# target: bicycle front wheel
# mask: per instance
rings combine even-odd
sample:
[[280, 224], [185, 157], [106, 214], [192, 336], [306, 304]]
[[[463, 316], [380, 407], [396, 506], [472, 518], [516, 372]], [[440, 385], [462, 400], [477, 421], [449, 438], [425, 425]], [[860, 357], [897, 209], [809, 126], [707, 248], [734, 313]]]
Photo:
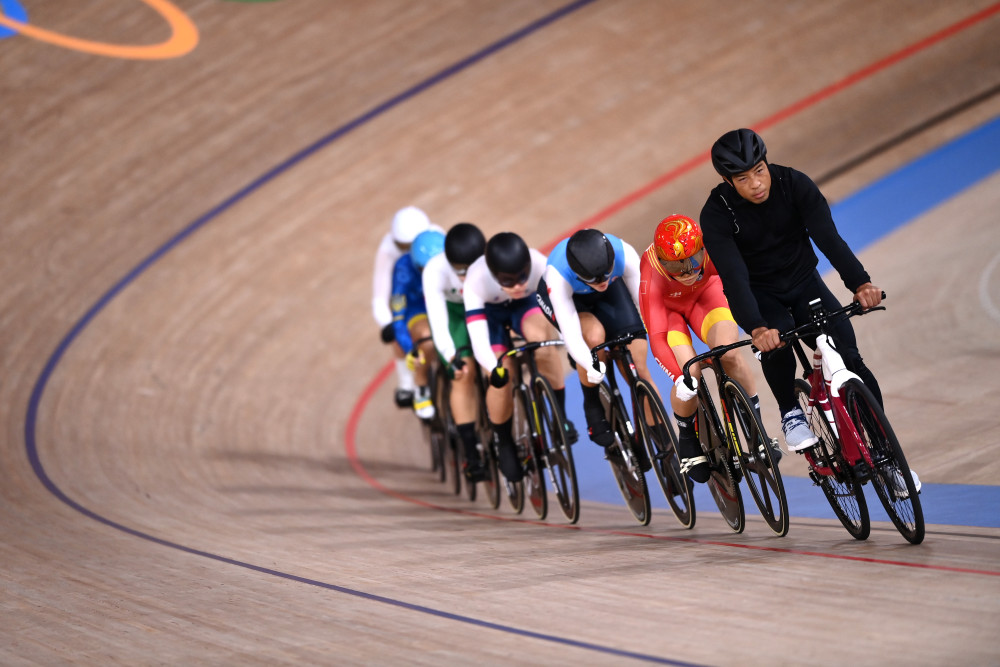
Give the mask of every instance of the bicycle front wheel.
[[810, 429], [820, 442], [805, 454], [808, 461], [810, 478], [821, 488], [836, 516], [848, 532], [857, 540], [866, 540], [870, 534], [870, 521], [868, 509], [862, 486], [843, 457], [840, 442], [823, 412], [818, 405], [810, 406], [811, 387], [804, 379], [796, 379], [795, 390], [799, 405], [808, 419]]
[[677, 448], [677, 438], [656, 389], [640, 378], [636, 384], [637, 406], [635, 412], [635, 419], [640, 425], [640, 432], [651, 461], [653, 469], [671, 509], [682, 526], [689, 529], [695, 525], [696, 513], [692, 486], [687, 477], [680, 472], [680, 460]]
[[789, 528], [789, 521], [786, 495], [778, 465], [774, 458], [770, 440], [744, 388], [736, 381], [729, 379], [722, 385], [726, 407], [726, 418], [729, 423], [727, 430], [737, 453], [744, 478], [763, 518], [771, 530], [778, 536], [786, 535]]
[[918, 544], [923, 541], [925, 533], [924, 519], [914, 480], [897, 439], [882, 409], [869, 389], [859, 379], [850, 379], [845, 383], [842, 394], [848, 413], [858, 432], [872, 470], [871, 481], [882, 504], [894, 525], [903, 537], [912, 544]]
[[606, 384], [601, 384], [599, 393], [609, 424], [611, 424], [615, 442], [606, 448], [606, 456], [626, 505], [636, 520], [644, 526], [649, 524], [651, 517], [651, 504], [646, 480], [632, 451], [632, 437], [627, 426], [628, 416], [621, 402], [613, 400]]
[[567, 443], [562, 413], [556, 402], [554, 391], [546, 379], [539, 375], [534, 378], [533, 386], [537, 420], [538, 440], [541, 462], [546, 470], [553, 490], [562, 511], [571, 524], [575, 524], [579, 518], [580, 507], [576, 471], [571, 446]]

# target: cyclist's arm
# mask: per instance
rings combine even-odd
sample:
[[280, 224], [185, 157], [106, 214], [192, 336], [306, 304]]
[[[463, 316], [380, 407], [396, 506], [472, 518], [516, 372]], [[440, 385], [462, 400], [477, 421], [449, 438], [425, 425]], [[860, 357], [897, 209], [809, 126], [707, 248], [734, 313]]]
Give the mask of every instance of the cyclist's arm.
[[450, 321], [445, 293], [446, 285], [444, 271], [451, 271], [444, 254], [439, 254], [427, 262], [422, 275], [422, 284], [428, 319], [435, 346], [444, 359], [452, 361], [456, 352], [455, 345], [450, 332]]
[[384, 327], [392, 322], [393, 317], [390, 306], [390, 301], [392, 293], [392, 281], [394, 262], [399, 258], [399, 253], [392, 242], [391, 235], [387, 234], [382, 240], [376, 253], [373, 277], [373, 291], [372, 304], [373, 316], [379, 327]]
[[715, 209], [714, 203], [710, 201], [702, 211], [701, 220], [704, 243], [720, 276], [734, 318], [745, 331], [750, 331], [768, 324], [761, 314], [758, 305], [750, 287], [749, 272], [730, 229], [732, 225], [731, 214], [727, 211]]
[[590, 368], [594, 365], [590, 349], [583, 337], [579, 316], [573, 298], [573, 287], [563, 276], [555, 266], [550, 265], [546, 268], [545, 279], [555, 319], [558, 324], [568, 352], [575, 362], [583, 368]]
[[861, 263], [846, 242], [840, 235], [833, 220], [831, 211], [827, 201], [813, 181], [807, 175], [791, 169], [790, 181], [797, 210], [802, 211], [803, 223], [816, 246], [838, 272], [845, 286], [854, 294], [862, 284], [870, 282], [870, 277]]
[[466, 322], [474, 357], [481, 368], [487, 373], [497, 366], [497, 359], [492, 349], [490, 340], [488, 323], [485, 312], [485, 301], [479, 293], [481, 283], [485, 278], [484, 273], [488, 272], [484, 261], [481, 257], [469, 268], [463, 292], [463, 297], [466, 315]]
[[625, 262], [623, 277], [636, 309], [640, 311], [640, 298], [639, 294], [641, 278], [640, 263], [640, 259], [638, 254], [634, 247], [623, 241], [622, 243], [624, 252]]
[[407, 306], [413, 291], [414, 270], [408, 256], [404, 255], [396, 263], [393, 268], [392, 279], [392, 293], [391, 300], [392, 323], [395, 334], [395, 339], [403, 351], [408, 353], [413, 350], [413, 342], [409, 332], [406, 320]]
[[666, 304], [668, 299], [663, 292], [663, 279], [658, 276], [652, 266], [647, 248], [640, 261], [640, 274], [639, 309], [647, 331], [650, 350], [656, 363], [675, 383], [680, 371], [677, 365], [675, 357], [669, 343], [669, 329]]

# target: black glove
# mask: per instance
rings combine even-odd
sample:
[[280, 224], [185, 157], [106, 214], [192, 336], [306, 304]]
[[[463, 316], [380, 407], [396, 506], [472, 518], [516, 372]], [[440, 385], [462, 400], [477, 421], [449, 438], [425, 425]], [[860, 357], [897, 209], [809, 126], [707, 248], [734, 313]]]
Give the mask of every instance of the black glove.
[[383, 344], [389, 344], [395, 341], [395, 337], [394, 328], [391, 323], [386, 325], [382, 328], [380, 332], [381, 340]]
[[450, 365], [455, 371], [460, 371], [464, 368], [466, 363], [463, 358], [460, 357], [456, 355], [450, 363]]
[[500, 365], [498, 365], [491, 371], [489, 381], [491, 386], [498, 388], [504, 387], [509, 382], [509, 375], [506, 368]]

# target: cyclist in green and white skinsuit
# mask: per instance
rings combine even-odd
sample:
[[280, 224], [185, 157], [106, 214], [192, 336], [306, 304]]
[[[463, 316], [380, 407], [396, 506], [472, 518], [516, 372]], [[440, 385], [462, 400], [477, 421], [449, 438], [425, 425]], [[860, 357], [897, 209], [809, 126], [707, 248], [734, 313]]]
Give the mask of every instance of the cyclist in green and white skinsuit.
[[451, 227], [445, 238], [445, 251], [429, 260], [423, 271], [423, 290], [433, 341], [444, 366], [453, 377], [450, 402], [452, 414], [465, 450], [465, 475], [470, 482], [482, 481], [485, 473], [477, 445], [476, 420], [479, 406], [474, 374], [479, 372], [472, 350], [466, 325], [463, 295], [463, 284], [468, 266], [483, 254], [486, 242], [484, 235], [474, 224], [463, 222]]

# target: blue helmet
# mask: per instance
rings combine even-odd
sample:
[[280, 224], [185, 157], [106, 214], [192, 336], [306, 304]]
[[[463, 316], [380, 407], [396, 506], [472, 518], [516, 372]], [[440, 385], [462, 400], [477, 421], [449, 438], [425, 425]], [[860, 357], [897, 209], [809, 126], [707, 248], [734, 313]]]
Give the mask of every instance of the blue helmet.
[[422, 270], [431, 258], [444, 251], [445, 234], [431, 229], [418, 234], [413, 240], [410, 253], [413, 263]]

